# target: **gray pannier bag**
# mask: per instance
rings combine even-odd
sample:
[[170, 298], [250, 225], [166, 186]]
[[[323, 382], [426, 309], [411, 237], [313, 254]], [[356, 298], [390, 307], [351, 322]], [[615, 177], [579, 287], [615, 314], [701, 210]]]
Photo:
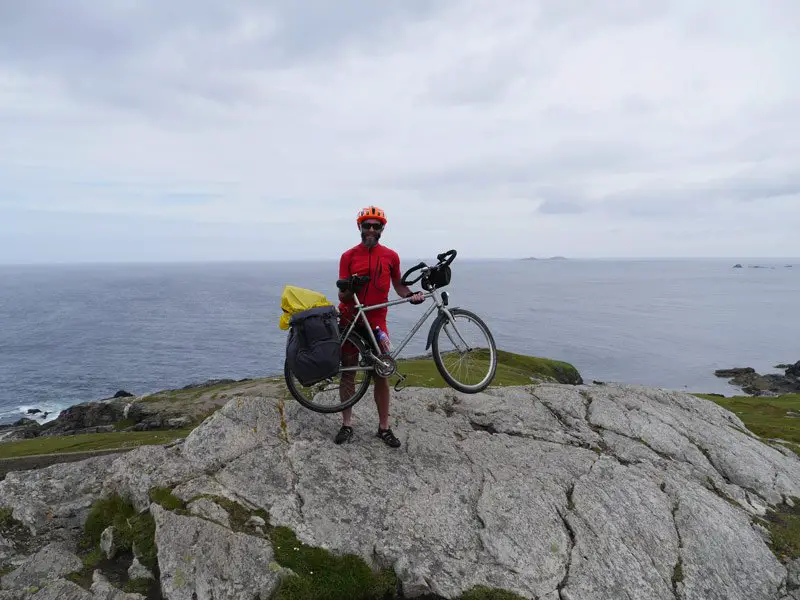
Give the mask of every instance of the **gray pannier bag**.
[[305, 387], [337, 375], [340, 367], [341, 348], [337, 309], [333, 306], [323, 306], [305, 310], [292, 315], [290, 322], [290, 330], [286, 347], [286, 356], [289, 368], [294, 376]]

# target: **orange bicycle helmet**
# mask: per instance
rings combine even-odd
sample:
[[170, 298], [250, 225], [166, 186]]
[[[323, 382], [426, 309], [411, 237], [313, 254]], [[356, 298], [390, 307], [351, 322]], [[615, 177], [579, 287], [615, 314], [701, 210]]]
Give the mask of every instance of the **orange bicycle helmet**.
[[360, 225], [363, 221], [373, 219], [380, 221], [384, 225], [386, 225], [387, 221], [384, 211], [376, 206], [370, 206], [361, 209], [357, 215], [357, 224]]

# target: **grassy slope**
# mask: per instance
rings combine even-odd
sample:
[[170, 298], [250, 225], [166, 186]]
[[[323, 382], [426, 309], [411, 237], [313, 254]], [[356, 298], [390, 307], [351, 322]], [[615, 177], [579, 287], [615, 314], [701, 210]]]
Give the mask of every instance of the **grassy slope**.
[[[800, 417], [792, 415], [800, 415], [800, 394], [788, 394], [776, 397], [756, 397], [746, 396], [722, 397], [706, 394], [694, 394], [697, 396], [714, 402], [736, 414], [750, 431], [765, 439], [775, 439], [786, 440], [784, 445], [800, 455]], [[771, 537], [770, 545], [775, 555], [784, 560], [800, 559], [800, 497], [794, 500], [794, 506], [783, 504], [769, 510], [763, 519], [757, 519], [770, 531]]]
[[[559, 382], [564, 383], [577, 383], [581, 381], [579, 372], [569, 363], [543, 358], [527, 356], [499, 350], [497, 371], [491, 386], [527, 385], [531, 383], [533, 379]], [[398, 371], [408, 378], [404, 382], [405, 387], [421, 387], [440, 388], [448, 386], [439, 373], [432, 359], [407, 359], [398, 361]], [[392, 383], [397, 380], [394, 376]]]
[[[156, 431], [86, 434], [67, 436], [45, 437], [9, 442], [0, 442], [0, 458], [8, 458], [43, 454], [133, 447], [144, 444], [162, 444], [188, 435], [193, 427], [184, 429]], [[531, 383], [532, 379], [557, 381], [567, 383], [576, 383], [581, 380], [578, 371], [569, 363], [499, 351], [497, 372], [492, 386], [522, 385]], [[443, 387], [447, 385], [438, 372], [432, 359], [399, 360], [399, 371], [408, 378], [403, 384], [408, 387]], [[145, 399], [146, 402], [165, 401], [172, 403], [194, 402], [211, 393], [211, 398], [242, 385], [227, 383], [182, 390], [169, 390], [152, 395]], [[262, 380], [272, 382], [276, 381], [275, 377]], [[217, 407], [211, 407], [207, 414], [211, 414]], [[282, 377], [276, 380], [282, 382]]]
[[746, 396], [722, 397], [706, 394], [694, 394], [697, 396], [714, 402], [737, 415], [750, 431], [765, 439], [780, 439], [789, 442], [787, 445], [800, 455], [800, 416], [791, 416], [800, 414], [800, 394], [788, 394], [776, 397], [756, 397]]
[[44, 437], [0, 443], [0, 458], [9, 458], [54, 453], [77, 452], [115, 448], [127, 448], [147, 444], [163, 444], [179, 438], [186, 437], [192, 428], [184, 429], [138, 432], [130, 432], [83, 434], [67, 436]]

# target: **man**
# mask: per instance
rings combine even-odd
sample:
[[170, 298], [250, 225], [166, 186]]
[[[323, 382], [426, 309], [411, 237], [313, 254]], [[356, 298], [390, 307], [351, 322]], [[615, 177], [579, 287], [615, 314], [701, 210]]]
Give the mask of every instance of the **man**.
[[[360, 301], [365, 305], [373, 305], [387, 302], [391, 283], [399, 296], [407, 298], [415, 305], [424, 301], [423, 292], [414, 293], [401, 282], [400, 258], [396, 252], [378, 243], [387, 221], [384, 211], [373, 205], [358, 211], [357, 222], [361, 237], [361, 243], [345, 251], [340, 258], [339, 278], [343, 279], [355, 275], [369, 275], [370, 281], [361, 289], [357, 291]], [[389, 424], [390, 389], [388, 379], [376, 376], [374, 380], [374, 397], [378, 411], [379, 421], [377, 436], [390, 447], [398, 448], [401, 444], [392, 431]], [[353, 293], [339, 291], [339, 307], [343, 323], [351, 323], [356, 314]], [[342, 411], [342, 425], [334, 440], [337, 445], [350, 441], [353, 435], [352, 420], [352, 407]], [[373, 330], [377, 327], [388, 334], [386, 319], [388, 308], [381, 308], [365, 313]], [[353, 394], [355, 373], [344, 373], [340, 386], [340, 397], [344, 399]], [[353, 345], [345, 344], [342, 364], [354, 364], [358, 357], [347, 352], [347, 347]]]

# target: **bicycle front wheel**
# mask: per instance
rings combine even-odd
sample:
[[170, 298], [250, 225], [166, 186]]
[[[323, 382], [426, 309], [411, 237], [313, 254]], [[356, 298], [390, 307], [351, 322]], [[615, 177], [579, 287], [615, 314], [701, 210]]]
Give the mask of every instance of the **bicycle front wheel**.
[[290, 393], [303, 406], [318, 413], [333, 413], [340, 412], [356, 404], [366, 393], [371, 383], [373, 368], [367, 358], [367, 346], [363, 339], [355, 333], [351, 333], [342, 347], [342, 359], [339, 371], [336, 376], [305, 387], [292, 373], [286, 360], [284, 367], [285, 380]]
[[496, 373], [498, 356], [495, 341], [488, 327], [479, 316], [465, 309], [453, 308], [450, 312], [452, 320], [443, 315], [436, 323], [433, 334], [432, 349], [433, 358], [438, 370], [447, 383], [456, 390], [466, 393], [477, 393], [489, 386]]

